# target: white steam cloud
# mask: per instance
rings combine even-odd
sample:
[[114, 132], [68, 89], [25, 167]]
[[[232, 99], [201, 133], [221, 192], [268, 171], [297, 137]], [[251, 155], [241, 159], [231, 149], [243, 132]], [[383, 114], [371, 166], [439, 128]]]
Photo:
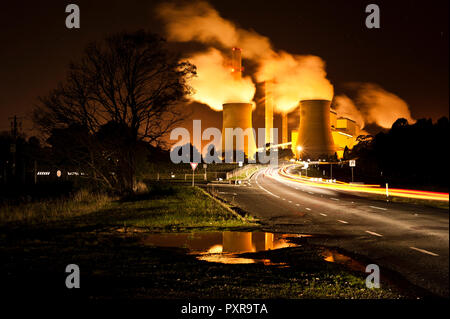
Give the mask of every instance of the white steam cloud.
[[336, 110], [339, 116], [349, 117], [357, 122], [361, 128], [368, 124], [376, 124], [381, 127], [386, 128], [390, 128], [395, 121], [399, 118], [405, 118], [410, 124], [416, 121], [412, 118], [408, 104], [398, 96], [385, 90], [378, 85], [371, 83], [362, 83], [354, 85], [357, 90], [355, 99], [351, 100], [347, 95], [340, 95], [335, 97]]
[[[275, 111], [284, 113], [289, 112], [298, 106], [299, 101], [305, 99], [333, 99], [333, 85], [326, 79], [325, 64], [320, 57], [309, 55], [293, 55], [283, 51], [277, 52], [273, 49], [269, 39], [253, 31], [245, 30], [225, 19], [209, 4], [203, 1], [199, 1], [194, 3], [184, 4], [165, 3], [159, 6], [157, 10], [158, 16], [164, 21], [168, 40], [182, 42], [196, 41], [221, 50], [230, 50], [233, 46], [242, 48], [244, 58], [252, 60], [258, 65], [256, 79], [261, 82], [272, 79]], [[254, 93], [254, 86], [249, 85], [250, 78], [244, 78], [244, 83], [228, 88], [224, 88], [229, 82], [221, 82], [226, 76], [221, 74], [216, 76], [217, 67], [212, 63], [218, 63], [218, 53], [210, 50], [206, 54], [214, 55], [210, 59], [202, 58], [202, 64], [198, 65], [194, 59], [190, 59], [198, 68], [198, 77], [203, 76], [209, 77], [192, 84], [197, 93], [193, 98], [208, 105], [216, 110], [221, 110], [221, 104], [242, 96], [247, 98], [241, 102], [247, 102], [250, 94], [252, 100]], [[208, 89], [198, 84], [205, 84], [209, 82]], [[234, 92], [237, 90], [248, 90], [244, 93]], [[212, 91], [212, 86], [219, 89]], [[220, 94], [216, 97], [208, 95]]]

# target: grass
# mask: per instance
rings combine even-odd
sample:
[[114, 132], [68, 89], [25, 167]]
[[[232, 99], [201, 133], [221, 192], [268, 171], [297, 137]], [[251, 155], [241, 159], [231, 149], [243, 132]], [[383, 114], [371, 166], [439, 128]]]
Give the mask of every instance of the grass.
[[[186, 186], [169, 185], [171, 186], [154, 186], [151, 192], [136, 199], [131, 199], [113, 203], [104, 214], [115, 216], [115, 217], [122, 216], [121, 221], [123, 225], [130, 226], [151, 228], [189, 229], [209, 227], [210, 228], [257, 227], [256, 224], [243, 221], [219, 203], [206, 195], [198, 188]], [[172, 194], [170, 196], [162, 195], [168, 193]]]
[[19, 224], [33, 224], [37, 225], [52, 222], [110, 226], [144, 227], [150, 229], [167, 229], [196, 228], [200, 229], [204, 227], [221, 228], [244, 227], [256, 227], [256, 224], [244, 221], [236, 216], [217, 201], [209, 197], [199, 189], [187, 186], [164, 184], [152, 184], [147, 192], [131, 197], [120, 199], [114, 198], [104, 194], [92, 194], [85, 190], [80, 191], [69, 197], [15, 205], [3, 205], [0, 209], [0, 224], [14, 223]]
[[92, 213], [107, 206], [113, 199], [108, 195], [100, 193], [92, 193], [83, 189], [70, 196], [53, 199], [49, 199], [38, 202], [23, 203], [18, 205], [6, 204], [0, 205], [0, 224], [15, 222], [40, 223], [44, 223]]
[[234, 176], [229, 180], [242, 180], [246, 179], [252, 175], [254, 173], [260, 169], [260, 167], [251, 165], [252, 166], [246, 166], [242, 168], [243, 169], [239, 171], [239, 175]]

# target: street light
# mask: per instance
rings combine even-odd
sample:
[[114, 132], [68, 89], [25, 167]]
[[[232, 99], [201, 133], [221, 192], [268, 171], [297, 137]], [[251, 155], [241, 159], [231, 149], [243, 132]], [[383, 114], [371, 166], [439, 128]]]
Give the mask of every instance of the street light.
[[303, 149], [302, 146], [299, 145], [297, 146], [298, 160], [300, 160], [300, 154]]

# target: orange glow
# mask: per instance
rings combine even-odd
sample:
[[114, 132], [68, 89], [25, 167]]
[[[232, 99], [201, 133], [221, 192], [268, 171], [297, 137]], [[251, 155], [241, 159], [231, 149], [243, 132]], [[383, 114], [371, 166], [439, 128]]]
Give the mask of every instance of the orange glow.
[[211, 49], [206, 52], [195, 54], [187, 59], [197, 67], [197, 76], [191, 79], [189, 84], [193, 87], [194, 91], [190, 98], [191, 99], [209, 106], [214, 110], [218, 111], [222, 111], [224, 103], [242, 102], [243, 103], [252, 103], [253, 98], [256, 88], [250, 77], [240, 77], [236, 80], [236, 68], [230, 68], [229, 62], [224, 57], [220, 51], [216, 49]]
[[[292, 174], [287, 172], [287, 169], [296, 164], [292, 164], [279, 169], [278, 173], [280, 177], [286, 180], [322, 188], [332, 189], [351, 192], [370, 193], [370, 194], [385, 195], [386, 193], [385, 188], [378, 185], [363, 185], [346, 183], [344, 182], [328, 183], [324, 180], [316, 178], [301, 177], [298, 175]], [[403, 189], [389, 188], [389, 196], [395, 196], [408, 198], [443, 201], [449, 201], [449, 193], [444, 193], [427, 191]]]

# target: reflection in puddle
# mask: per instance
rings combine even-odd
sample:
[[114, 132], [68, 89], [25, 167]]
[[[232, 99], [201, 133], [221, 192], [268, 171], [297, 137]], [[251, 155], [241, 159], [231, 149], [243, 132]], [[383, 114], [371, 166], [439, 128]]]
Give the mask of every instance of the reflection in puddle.
[[[308, 237], [311, 235], [287, 234], [281, 234], [262, 232], [235, 232], [228, 231], [224, 232], [205, 232], [182, 234], [183, 233], [150, 234], [143, 239], [143, 244], [162, 247], [177, 247], [186, 248], [190, 250], [192, 254], [197, 255], [197, 259], [211, 262], [215, 262], [231, 264], [246, 264], [259, 262], [267, 265], [276, 265], [268, 259], [254, 259], [238, 257], [236, 254], [243, 253], [264, 251], [289, 247], [299, 246], [289, 242], [287, 238], [292, 237], [298, 238], [303, 237]], [[285, 265], [278, 263], [277, 265]]]
[[325, 249], [322, 254], [323, 256], [325, 261], [344, 265], [345, 266], [352, 270], [365, 272], [365, 265], [355, 260], [336, 251], [328, 249]]

